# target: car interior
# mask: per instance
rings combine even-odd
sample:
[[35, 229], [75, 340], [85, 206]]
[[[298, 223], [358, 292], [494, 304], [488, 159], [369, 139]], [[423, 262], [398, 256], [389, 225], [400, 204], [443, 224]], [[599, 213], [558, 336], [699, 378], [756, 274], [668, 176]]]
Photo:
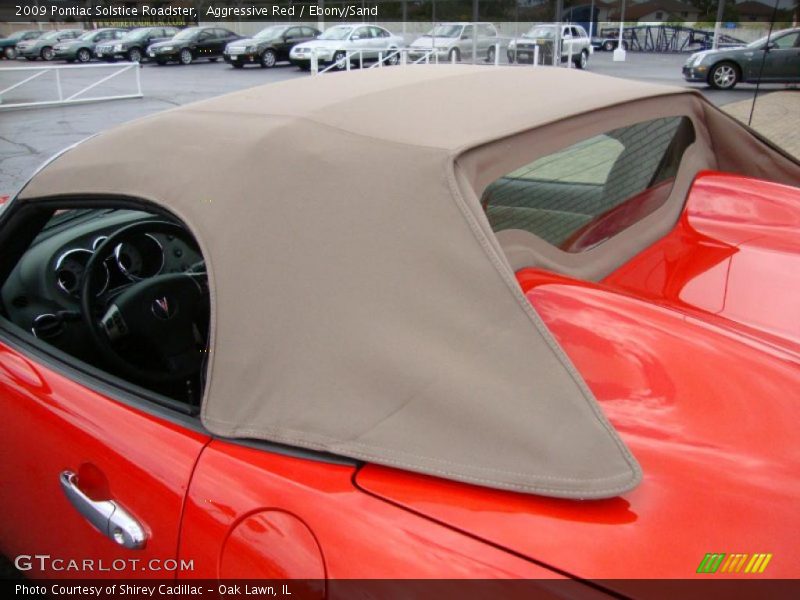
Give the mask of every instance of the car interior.
[[565, 252], [578, 253], [595, 247], [659, 208], [668, 198], [684, 151], [695, 139], [691, 120], [685, 117], [667, 117], [638, 123], [583, 140], [555, 153], [540, 158], [494, 181], [484, 190], [481, 202], [493, 231], [522, 230], [532, 234]]
[[196, 410], [202, 391], [209, 322], [209, 295], [204, 259], [192, 235], [172, 216], [125, 208], [117, 208], [111, 203], [105, 206], [90, 204], [91, 208], [60, 208], [51, 204], [36, 208], [15, 231], [25, 231], [29, 240], [15, 239], [17, 251], [5, 254], [0, 263], [2, 281], [0, 311], [3, 317], [38, 342], [99, 370]]

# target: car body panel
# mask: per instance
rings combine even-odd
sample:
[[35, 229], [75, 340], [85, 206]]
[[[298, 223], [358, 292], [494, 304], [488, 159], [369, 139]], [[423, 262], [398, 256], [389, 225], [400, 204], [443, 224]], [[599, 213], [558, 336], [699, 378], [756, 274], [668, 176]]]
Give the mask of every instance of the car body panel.
[[[175, 559], [184, 500], [196, 459], [209, 438], [204, 434], [114, 400], [81, 384], [74, 374], [68, 376], [41, 365], [39, 361], [0, 341], [0, 409], [4, 413], [0, 434], [3, 440], [0, 462], [0, 512], [0, 553], [8, 557], [23, 555], [49, 555], [54, 558], [95, 561], [95, 568], [102, 562], [107, 569], [116, 559], [138, 559], [143, 562], [112, 572], [68, 570], [65, 564], [50, 564], [43, 570], [38, 563], [24, 575], [31, 578], [105, 576], [143, 578], [175, 577], [173, 572], [141, 569], [147, 560]], [[115, 500], [141, 523], [149, 537], [143, 550], [123, 549], [93, 527], [71, 506], [60, 488], [59, 478], [64, 471], [76, 472], [80, 489], [94, 500]]]
[[95, 57], [101, 59], [109, 61], [117, 59], [127, 59], [130, 52], [134, 49], [139, 51], [144, 60], [146, 57], [146, 49], [152, 44], [169, 40], [179, 31], [174, 27], [150, 27], [146, 35], [140, 38], [132, 39], [126, 37], [112, 42], [106, 42], [98, 43], [95, 47]]
[[0, 39], [0, 58], [6, 58], [10, 59], [15, 58], [17, 54], [16, 45], [22, 42], [34, 40], [43, 34], [45, 31], [35, 30], [22, 30], [11, 34], [10, 36]]
[[[319, 38], [293, 46], [290, 52], [290, 61], [297, 66], [304, 67], [309, 66], [311, 60], [310, 55], [312, 51], [316, 52], [320, 64], [333, 63], [336, 52], [349, 52], [353, 54], [352, 61], [359, 62], [359, 56], [365, 61], [376, 60], [381, 53], [400, 48], [404, 45], [402, 37], [393, 34], [384, 28], [374, 25], [355, 25], [345, 38], [340, 40], [324, 39]], [[375, 36], [380, 32], [380, 37]]]
[[277, 61], [288, 61], [291, 48], [295, 45], [311, 41], [321, 32], [317, 29], [306, 25], [287, 25], [278, 34], [268, 37], [241, 38], [227, 45], [224, 52], [224, 60], [230, 64], [260, 63], [263, 53], [270, 49], [275, 55]]
[[[494, 577], [559, 578], [558, 574], [366, 494], [354, 486], [352, 480], [357, 466], [294, 457], [215, 439], [203, 452], [192, 480], [186, 506], [180, 552], [181, 558], [194, 560], [195, 572], [178, 574], [187, 578], [210, 578], [241, 575], [234, 565], [245, 562], [253, 567], [247, 570], [248, 578], [306, 577], [318, 573], [321, 560], [327, 578], [379, 578]], [[226, 543], [232, 532], [239, 531], [242, 523], [254, 515], [274, 517], [279, 530], [298, 530], [302, 532], [297, 538], [284, 538], [279, 549], [269, 545], [266, 537], [250, 544]]]
[[18, 55], [30, 59], [40, 58], [45, 48], [52, 48], [59, 43], [77, 38], [85, 32], [79, 29], [66, 29], [53, 32], [47, 32], [37, 38], [16, 44]]
[[635, 574], [655, 578], [690, 578], [707, 552], [770, 552], [769, 577], [796, 577], [800, 540], [784, 533], [800, 525], [795, 503], [800, 491], [800, 451], [794, 426], [800, 416], [800, 346], [796, 343], [800, 316], [800, 208], [797, 189], [740, 178], [708, 174], [699, 178], [689, 198], [686, 212], [673, 233], [597, 285], [531, 268], [516, 274], [527, 296], [592, 389], [606, 415], [642, 465], [645, 479], [639, 488], [614, 499], [583, 502], [543, 498], [473, 487], [368, 464], [357, 475], [357, 484], [369, 492], [579, 577], [621, 580]]
[[197, 27], [197, 34], [191, 39], [185, 40], [174, 37], [169, 40], [152, 44], [147, 49], [147, 56], [158, 62], [178, 61], [182, 50], [187, 49], [191, 51], [194, 59], [206, 58], [211, 59], [217, 59], [222, 57], [226, 45], [230, 42], [239, 39], [238, 35], [226, 29], [219, 27]]
[[[534, 26], [526, 36], [513, 39], [510, 43], [507, 52], [508, 62], [533, 63], [535, 47], [539, 46], [539, 62], [546, 64], [552, 64], [553, 38], [547, 38], [526, 37], [537, 30], [545, 28], [556, 31], [558, 24], [542, 24]], [[582, 52], [586, 52], [587, 58], [590, 52], [591, 41], [586, 31], [580, 25], [564, 24], [561, 28], [561, 62], [567, 62], [571, 54], [573, 61], [578, 60]]]
[[777, 44], [765, 54], [763, 45], [758, 47], [749, 46], [712, 50], [707, 50], [692, 54], [682, 67], [682, 73], [685, 80], [693, 82], [706, 82], [712, 69], [719, 64], [725, 62], [734, 64], [739, 72], [740, 81], [753, 82], [760, 80], [766, 82], [784, 82], [791, 83], [800, 81], [800, 29], [796, 28], [773, 33], [770, 39], [772, 44]]
[[[476, 50], [478, 58], [488, 56], [490, 49], [500, 42], [496, 28], [491, 23], [457, 23], [443, 23], [439, 24], [425, 35], [414, 40], [409, 46], [409, 57], [416, 60], [435, 49], [439, 59], [447, 59], [451, 56], [451, 52], [456, 51], [461, 59], [472, 59], [474, 32], [477, 32], [476, 40]], [[432, 36], [437, 29], [442, 30], [451, 28], [457, 32], [455, 36]]]
[[54, 58], [58, 60], [64, 60], [73, 61], [77, 59], [79, 51], [84, 50], [88, 51], [90, 59], [95, 56], [95, 48], [98, 44], [112, 42], [121, 38], [128, 31], [120, 28], [108, 28], [95, 31], [90, 39], [85, 40], [81, 39], [67, 40], [57, 43], [53, 48], [55, 53]]

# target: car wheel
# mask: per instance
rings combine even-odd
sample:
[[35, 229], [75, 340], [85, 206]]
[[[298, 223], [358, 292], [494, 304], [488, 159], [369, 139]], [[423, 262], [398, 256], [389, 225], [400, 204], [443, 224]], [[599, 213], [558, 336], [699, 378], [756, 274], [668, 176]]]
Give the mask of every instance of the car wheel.
[[495, 61], [496, 51], [495, 46], [490, 46], [487, 52], [487, 62], [490, 63], [494, 63]]
[[733, 89], [738, 82], [739, 76], [738, 68], [732, 62], [723, 62], [714, 66], [709, 73], [708, 82], [714, 89]]
[[42, 49], [41, 54], [41, 58], [46, 61], [52, 61], [54, 58], [55, 53], [52, 47], [46, 47]]
[[11, 60], [15, 59], [17, 54], [16, 50], [13, 46], [9, 46], [4, 49], [4, 54], [5, 58]]
[[78, 51], [76, 56], [79, 62], [84, 63], [91, 61], [91, 52], [87, 49], [83, 48]]
[[456, 48], [454, 48], [449, 51], [448, 56], [448, 61], [451, 62], [460, 62], [461, 59], [459, 50]]
[[607, 40], [609, 41], [604, 42], [603, 47], [604, 50], [609, 52], [614, 50], [615, 48], [615, 44], [613, 41]]
[[265, 68], [271, 68], [275, 66], [277, 59], [275, 52], [271, 49], [267, 49], [262, 53], [261, 58], [261, 66]]
[[132, 48], [132, 49], [128, 51], [127, 56], [129, 62], [141, 62], [142, 58], [142, 54], [140, 49], [136, 48]]
[[333, 57], [333, 61], [336, 65], [336, 69], [341, 70], [345, 70], [347, 67], [347, 53], [344, 51], [337, 51]]
[[579, 56], [575, 61], [575, 67], [579, 69], [585, 69], [588, 63], [588, 50], [583, 50]]
[[389, 55], [387, 57], [384, 61], [385, 64], [391, 66], [395, 66], [399, 64], [400, 60], [400, 54], [397, 48], [389, 48], [388, 51]]
[[179, 56], [181, 64], [186, 65], [190, 65], [193, 60], [192, 52], [188, 49], [182, 49]]

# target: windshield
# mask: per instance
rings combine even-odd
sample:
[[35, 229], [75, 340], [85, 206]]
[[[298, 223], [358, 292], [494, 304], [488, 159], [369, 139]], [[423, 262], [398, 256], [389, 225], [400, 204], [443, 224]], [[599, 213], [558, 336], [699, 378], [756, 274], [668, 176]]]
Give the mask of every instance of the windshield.
[[[747, 44], [746, 48], [759, 48], [765, 46], [768, 40], [768, 36], [763, 36], [765, 37], [760, 38], [753, 42]], [[774, 41], [778, 37], [784, 34], [786, 30], [773, 32], [770, 39]]]
[[188, 28], [181, 31], [173, 37], [174, 40], [187, 40], [192, 38], [200, 32], [200, 28]]
[[435, 27], [429, 32], [425, 34], [425, 37], [432, 37], [455, 38], [460, 36], [462, 29], [462, 25], [439, 25]]
[[271, 39], [277, 37], [282, 34], [286, 27], [278, 26], [272, 26], [263, 29], [257, 33], [254, 37], [256, 39]]
[[318, 39], [323, 40], [342, 40], [347, 38], [354, 27], [346, 26], [336, 26], [328, 29], [319, 36]]
[[57, 31], [52, 31], [42, 35], [40, 39], [45, 40], [55, 39], [61, 32]]
[[148, 28], [139, 28], [131, 31], [124, 35], [124, 39], [130, 40], [134, 40], [146, 37], [150, 29]]
[[7, 39], [12, 40], [19, 40], [24, 36], [30, 32], [23, 31], [19, 31], [21, 32], [16, 32], [10, 35], [9, 35]]
[[521, 37], [528, 38], [532, 38], [541, 39], [539, 38], [551, 39], [555, 37], [555, 27], [549, 27], [537, 26], [539, 27], [534, 27]]
[[77, 39], [85, 41], [91, 41], [98, 32], [94, 31], [90, 31], [83, 34], [77, 38]]

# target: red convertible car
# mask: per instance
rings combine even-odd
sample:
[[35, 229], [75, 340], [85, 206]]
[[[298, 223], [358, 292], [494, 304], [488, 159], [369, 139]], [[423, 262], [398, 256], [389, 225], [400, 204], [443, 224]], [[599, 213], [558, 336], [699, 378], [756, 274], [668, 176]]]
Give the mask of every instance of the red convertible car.
[[[564, 70], [440, 66], [374, 70], [267, 85], [160, 113], [91, 138], [48, 163], [0, 211], [0, 551], [30, 578], [92, 577], [197, 579], [510, 578], [575, 580], [598, 597], [625, 594], [630, 578], [794, 578], [800, 575], [800, 443], [800, 164], [694, 92]], [[547, 100], [552, 88], [568, 101]], [[208, 155], [204, 139], [222, 150]]]

